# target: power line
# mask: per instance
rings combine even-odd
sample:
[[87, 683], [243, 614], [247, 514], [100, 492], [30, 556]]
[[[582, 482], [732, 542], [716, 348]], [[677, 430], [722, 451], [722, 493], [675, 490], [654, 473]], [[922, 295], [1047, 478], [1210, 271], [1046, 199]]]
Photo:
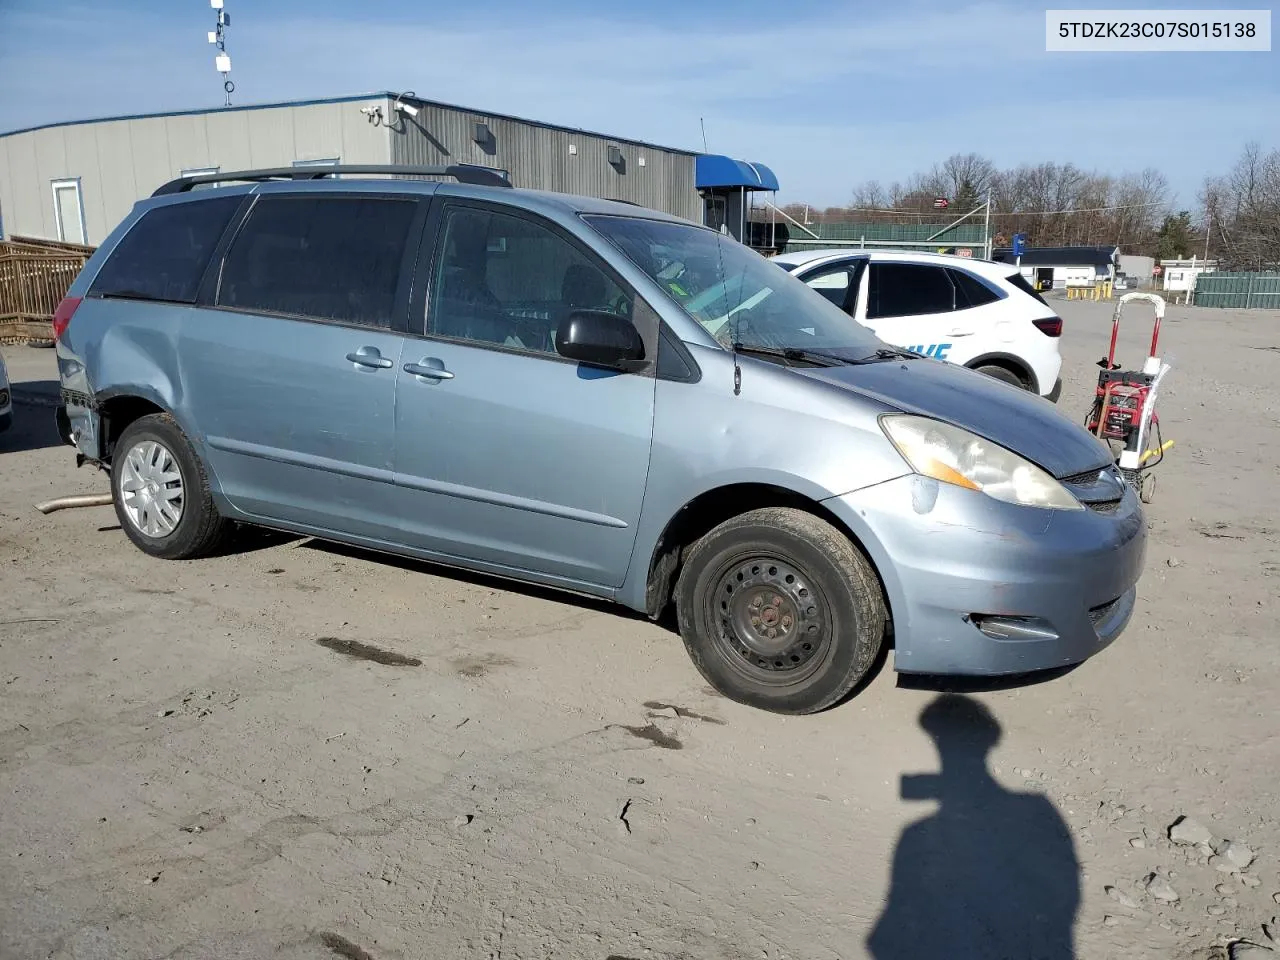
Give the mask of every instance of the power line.
[[[1057, 216], [1081, 213], [1103, 212], [1120, 210], [1135, 209], [1167, 205], [1165, 200], [1135, 204], [1115, 205], [1091, 208], [1081, 208], [1046, 211], [1001, 211], [992, 207], [992, 217], [1033, 216]], [[892, 208], [838, 207], [834, 209], [842, 213], [875, 213], [917, 217], [936, 217], [937, 213]]]
[[1079, 213], [1104, 212], [1116, 210], [1135, 209], [1166, 205], [1166, 200], [1136, 204], [1118, 205], [1090, 208], [1080, 208], [1051, 211], [1011, 211], [1007, 212], [993, 211], [993, 216], [1049, 216]]

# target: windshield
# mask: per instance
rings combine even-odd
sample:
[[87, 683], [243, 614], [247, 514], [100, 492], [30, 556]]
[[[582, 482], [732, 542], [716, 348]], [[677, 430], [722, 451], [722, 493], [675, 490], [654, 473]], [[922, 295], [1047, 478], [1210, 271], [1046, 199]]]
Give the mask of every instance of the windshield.
[[591, 216], [584, 218], [663, 288], [670, 297], [727, 349], [735, 346], [832, 354], [853, 359], [862, 358], [886, 346], [873, 333], [785, 270], [728, 236], [690, 225], [616, 216]]

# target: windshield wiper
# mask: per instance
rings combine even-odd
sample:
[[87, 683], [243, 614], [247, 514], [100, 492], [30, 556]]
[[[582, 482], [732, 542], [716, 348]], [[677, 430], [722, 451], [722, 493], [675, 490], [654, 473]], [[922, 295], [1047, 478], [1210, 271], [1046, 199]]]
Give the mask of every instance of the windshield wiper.
[[827, 367], [842, 365], [848, 361], [833, 355], [792, 348], [778, 348], [736, 343], [731, 346], [734, 352], [748, 355], [769, 357]]
[[901, 359], [924, 359], [923, 355], [912, 351], [900, 348], [879, 348], [874, 353], [856, 360], [845, 361], [852, 364], [860, 364]]

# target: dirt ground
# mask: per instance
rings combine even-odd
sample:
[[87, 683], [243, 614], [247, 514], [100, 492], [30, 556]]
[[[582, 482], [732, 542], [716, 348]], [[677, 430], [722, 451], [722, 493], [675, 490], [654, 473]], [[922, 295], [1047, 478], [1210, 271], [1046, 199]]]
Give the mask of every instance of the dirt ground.
[[[0, 958], [346, 959], [563, 957], [602, 960], [967, 957], [1210, 958], [1239, 936], [1270, 945], [1261, 927], [1280, 911], [1280, 513], [1280, 312], [1171, 309], [1162, 341], [1173, 368], [1160, 404], [1165, 437], [1177, 441], [1159, 471], [1147, 565], [1132, 626], [1106, 652], [1063, 677], [941, 697], [938, 684], [900, 685], [889, 662], [858, 697], [819, 716], [786, 719], [739, 706], [711, 693], [670, 631], [597, 604], [311, 542], [260, 536], [226, 557], [184, 564], [149, 559], [127, 543], [109, 506], [40, 516], [32, 505], [50, 496], [106, 490], [105, 476], [75, 466], [52, 432], [53, 352], [8, 347], [18, 424], [0, 443]], [[1082, 418], [1106, 341], [1110, 306], [1062, 301], [1066, 383], [1060, 408]], [[1144, 355], [1148, 313], [1135, 307], [1122, 348], [1133, 364]], [[1203, 826], [1208, 846], [1173, 846], [1167, 829], [1184, 814]], [[396, 655], [366, 659], [351, 641]]]

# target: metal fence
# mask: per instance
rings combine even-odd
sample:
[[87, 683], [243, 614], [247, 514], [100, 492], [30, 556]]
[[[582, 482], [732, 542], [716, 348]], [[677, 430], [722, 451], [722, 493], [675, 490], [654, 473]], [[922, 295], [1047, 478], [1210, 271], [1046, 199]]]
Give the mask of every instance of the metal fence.
[[92, 247], [46, 241], [24, 239], [0, 242], [0, 342], [11, 343], [48, 341], [52, 339], [52, 318], [58, 304], [93, 251]]
[[1193, 301], [1196, 306], [1234, 308], [1280, 308], [1280, 272], [1216, 272], [1201, 274], [1196, 278]]

